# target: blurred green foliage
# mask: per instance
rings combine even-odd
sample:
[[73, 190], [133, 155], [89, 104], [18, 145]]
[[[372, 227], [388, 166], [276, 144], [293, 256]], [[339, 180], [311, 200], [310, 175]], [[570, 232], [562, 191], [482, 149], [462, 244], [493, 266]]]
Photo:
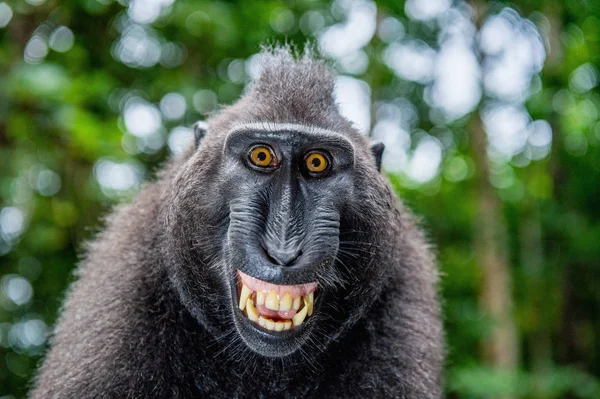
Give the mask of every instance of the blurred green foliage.
[[[377, 28], [349, 55], [323, 50], [341, 73], [368, 88], [368, 131], [381, 133], [386, 112], [401, 109], [408, 140], [399, 154], [392, 145], [402, 146], [397, 136], [387, 144], [387, 151], [409, 161], [399, 165], [388, 161], [388, 174], [395, 189], [422, 218], [439, 253], [448, 344], [447, 391], [450, 398], [599, 398], [600, 394], [600, 98], [598, 90], [600, 60], [600, 1], [524, 0], [517, 5], [492, 2], [394, 1], [245, 0], [241, 1], [14, 0], [0, 2], [0, 398], [25, 396], [84, 243], [102, 226], [101, 218], [116, 201], [127, 200], [163, 160], [190, 136], [189, 126], [239, 97], [252, 73], [252, 58], [262, 44], [276, 41], [303, 44], [309, 39], [321, 45], [327, 29], [352, 25], [351, 34], [368, 32], [368, 22], [351, 18], [372, 16]], [[499, 61], [476, 45], [485, 37], [476, 31], [497, 14], [528, 28], [526, 17], [534, 22], [546, 52], [543, 71], [533, 68], [525, 80], [525, 94], [519, 99], [506, 99], [485, 85], [495, 80], [475, 80], [477, 94], [471, 108], [452, 118], [441, 114], [430, 79], [418, 77], [419, 66], [409, 70], [392, 56], [394, 45], [408, 43], [440, 53], [452, 29], [461, 30], [480, 72]], [[476, 224], [489, 215], [480, 214], [481, 170], [473, 144], [473, 127], [481, 118], [490, 142], [484, 164], [490, 167], [485, 179], [497, 201], [498, 219], [506, 238], [501, 245], [513, 283], [507, 288], [514, 304], [511, 314], [517, 329], [518, 363], [509, 370], [493, 367], [480, 345], [497, 327], [480, 300], [486, 289], [476, 254]], [[512, 106], [527, 116], [526, 133], [518, 131], [508, 144], [529, 133], [528, 145], [508, 155], [494, 148], [493, 132], [519, 118], [489, 119], [497, 104]], [[442, 151], [438, 164], [427, 178], [409, 171], [423, 140]], [[540, 156], [531, 130], [551, 128], [551, 143]], [[422, 14], [437, 9], [438, 15], [429, 19]], [[469, 25], [460, 18], [447, 22], [458, 15], [475, 22]], [[452, 66], [441, 62], [436, 71]], [[508, 59], [508, 68], [520, 60]]]

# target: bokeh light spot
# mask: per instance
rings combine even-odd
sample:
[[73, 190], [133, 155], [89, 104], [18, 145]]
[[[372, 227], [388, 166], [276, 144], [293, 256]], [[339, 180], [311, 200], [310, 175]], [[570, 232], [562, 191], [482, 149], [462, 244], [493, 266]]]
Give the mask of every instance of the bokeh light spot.
[[189, 15], [187, 17], [185, 21], [185, 26], [189, 33], [194, 36], [199, 37], [208, 32], [209, 32], [212, 27], [211, 24], [211, 18], [204, 12], [199, 10], [193, 12]]
[[440, 141], [431, 136], [424, 136], [418, 143], [409, 162], [406, 173], [414, 182], [421, 183], [425, 183], [433, 179], [437, 175], [442, 159], [442, 147]]
[[403, 24], [398, 19], [391, 17], [385, 17], [379, 24], [377, 30], [377, 34], [380, 39], [386, 43], [390, 43], [394, 41], [397, 41], [403, 38], [405, 34], [405, 28]]
[[193, 145], [194, 141], [194, 134], [192, 129], [182, 126], [178, 126], [171, 130], [168, 140], [168, 145], [170, 149], [173, 154], [180, 154], [186, 149]]
[[376, 30], [376, 23], [377, 7], [372, 1], [360, 0], [354, 1], [335, 1], [332, 5], [332, 11], [337, 8], [344, 14], [345, 21], [326, 28], [318, 37], [319, 47], [323, 53], [333, 58], [337, 58], [360, 49], [369, 43], [373, 36]]
[[100, 186], [103, 193], [109, 197], [117, 197], [127, 191], [135, 189], [141, 182], [144, 176], [144, 169], [141, 165], [134, 161], [116, 162], [106, 158], [101, 158], [94, 164], [94, 175]]
[[51, 35], [49, 41], [50, 48], [58, 52], [66, 52], [71, 49], [74, 43], [75, 38], [73, 33], [68, 27], [64, 26], [59, 26]]
[[181, 94], [177, 93], [168, 93], [161, 99], [160, 104], [160, 109], [162, 113], [167, 119], [172, 120], [176, 120], [180, 119], [184, 116], [187, 106], [185, 98]]
[[48, 53], [48, 47], [45, 39], [42, 36], [34, 35], [28, 42], [25, 48], [24, 53], [24, 59], [26, 63], [33, 64], [37, 64], [41, 62], [45, 58]]
[[491, 16], [485, 21], [481, 31], [479, 45], [482, 52], [486, 56], [484, 60], [484, 87], [488, 95], [505, 101], [518, 102], [524, 101], [530, 93], [530, 89], [533, 76], [541, 71], [545, 60], [545, 49], [540, 35], [536, 27], [530, 20], [523, 18], [512, 8], [506, 7], [498, 14]]
[[20, 235], [23, 231], [25, 227], [25, 214], [19, 208], [15, 207], [4, 207], [0, 212], [0, 234], [7, 239], [11, 240], [15, 238]]
[[459, 156], [455, 156], [449, 160], [444, 168], [443, 173], [445, 179], [452, 182], [458, 182], [463, 180], [467, 178], [469, 172], [469, 168], [467, 163], [464, 158]]
[[155, 21], [162, 13], [166, 9], [172, 4], [174, 0], [130, 0], [127, 11], [130, 18], [134, 21], [141, 24], [149, 24]]
[[493, 103], [486, 105], [482, 111], [482, 118], [486, 132], [487, 132], [490, 146], [493, 150], [502, 155], [509, 158], [521, 152], [525, 147], [527, 141], [528, 125], [530, 121], [530, 116], [524, 107], [510, 104]]
[[22, 306], [28, 303], [31, 299], [33, 295], [33, 289], [30, 283], [22, 276], [15, 274], [9, 274], [2, 277], [1, 283], [2, 293], [17, 306]]
[[292, 10], [287, 8], [281, 7], [272, 11], [270, 18], [270, 25], [276, 32], [281, 33], [285, 33], [291, 30], [294, 26], [295, 20], [295, 16]]
[[12, 9], [8, 4], [4, 2], [0, 2], [0, 28], [2, 28], [6, 27], [11, 20], [13, 15], [13, 13]]
[[56, 194], [60, 190], [61, 186], [61, 180], [59, 175], [55, 172], [51, 170], [46, 169], [39, 172], [36, 184], [36, 187], [39, 193], [44, 196], [52, 196]]
[[421, 0], [407, 0], [405, 4], [405, 10], [407, 14], [411, 19], [427, 21], [435, 18], [447, 10], [451, 6], [452, 2], [451, 0], [429, 0], [425, 1]]
[[361, 133], [366, 134], [370, 129], [370, 109], [371, 101], [370, 99], [371, 93], [369, 85], [364, 81], [346, 76], [340, 76], [336, 78], [334, 96], [339, 107], [340, 113], [346, 118], [352, 122]]
[[574, 156], [580, 157], [586, 154], [588, 147], [588, 141], [584, 134], [578, 132], [574, 132], [567, 135], [564, 140], [565, 148], [568, 153]]
[[435, 79], [432, 88], [432, 95], [433, 105], [441, 108], [448, 120], [455, 120], [472, 111], [479, 103], [482, 93], [480, 83], [480, 66], [475, 56], [467, 44], [460, 41], [455, 41], [443, 46], [436, 59], [434, 71]]
[[584, 93], [592, 89], [598, 85], [599, 81], [599, 75], [598, 71], [594, 65], [590, 63], [587, 63], [582, 65], [573, 71], [570, 76], [569, 82], [569, 86], [572, 91], [578, 93]]
[[194, 107], [199, 113], [203, 114], [207, 114], [213, 111], [217, 106], [218, 100], [217, 96], [212, 90], [203, 89], [196, 92], [193, 96], [193, 103]]
[[426, 83], [431, 80], [436, 53], [425, 42], [418, 40], [408, 40], [402, 43], [392, 43], [384, 50], [383, 57], [384, 63], [400, 77], [406, 80]]
[[325, 25], [325, 19], [320, 11], [316, 10], [310, 10], [303, 14], [299, 21], [299, 25], [302, 32], [307, 35], [313, 34], [321, 30]]
[[128, 132], [138, 137], [150, 136], [152, 134], [158, 131], [162, 125], [162, 120], [161, 115], [157, 107], [138, 97], [134, 97], [127, 101], [123, 114], [124, 122]]

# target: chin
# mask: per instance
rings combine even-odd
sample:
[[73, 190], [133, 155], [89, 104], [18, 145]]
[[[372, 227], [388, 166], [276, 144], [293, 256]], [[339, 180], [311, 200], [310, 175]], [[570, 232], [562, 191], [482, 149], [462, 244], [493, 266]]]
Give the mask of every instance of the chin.
[[251, 350], [265, 357], [282, 357], [290, 355], [299, 349], [308, 339], [314, 326], [314, 315], [318, 312], [319, 302], [318, 282], [290, 285], [283, 285], [273, 284], [236, 269], [231, 283], [232, 293], [232, 311], [235, 326], [242, 339]]

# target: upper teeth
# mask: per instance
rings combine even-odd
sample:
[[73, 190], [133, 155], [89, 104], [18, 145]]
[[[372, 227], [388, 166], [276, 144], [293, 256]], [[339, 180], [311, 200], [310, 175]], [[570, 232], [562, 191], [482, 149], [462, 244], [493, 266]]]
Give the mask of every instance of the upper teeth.
[[241, 294], [240, 295], [240, 299], [239, 306], [240, 310], [244, 310], [246, 306], [246, 301], [250, 295], [251, 293], [251, 291], [247, 286], [243, 285]]
[[267, 295], [265, 303], [265, 306], [267, 309], [279, 311], [279, 298], [276, 292], [272, 291], [270, 291]]
[[258, 305], [264, 305], [265, 303], [265, 296], [264, 292], [260, 291], [258, 291], [256, 296], [257, 304]]
[[281, 299], [279, 305], [279, 309], [277, 310], [284, 311], [289, 311], [292, 307], [293, 302], [292, 295], [288, 292], [286, 292]]
[[[302, 324], [307, 316], [311, 315], [313, 311], [314, 301], [314, 291], [304, 295], [298, 295], [294, 298], [290, 292], [286, 292], [281, 296], [273, 290], [268, 292], [258, 291], [255, 292], [250, 288], [244, 284], [242, 284], [239, 303], [239, 310], [245, 311], [245, 315], [252, 321], [269, 330], [276, 331], [285, 331]], [[283, 320], [273, 320], [266, 316], [261, 315], [256, 306], [264, 306], [266, 309], [285, 312], [293, 310], [296, 312], [291, 319]], [[302, 303], [305, 305], [300, 309]]]
[[299, 309], [301, 304], [301, 300], [300, 296], [299, 296], [295, 298], [293, 302], [293, 306], [294, 310], [298, 310]]
[[259, 315], [256, 309], [252, 300], [248, 298], [246, 301], [247, 317], [252, 321], [257, 321], [259, 317]]
[[310, 306], [307, 297], [306, 298], [305, 296], [304, 301], [305, 306], [295, 315], [292, 317], [294, 327], [297, 326], [301, 325], [306, 317]]

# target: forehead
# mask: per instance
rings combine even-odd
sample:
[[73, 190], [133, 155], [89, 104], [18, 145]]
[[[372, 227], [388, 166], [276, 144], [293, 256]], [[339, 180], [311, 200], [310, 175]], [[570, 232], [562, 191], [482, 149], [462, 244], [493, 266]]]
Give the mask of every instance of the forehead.
[[292, 146], [308, 144], [314, 145], [335, 146], [353, 153], [353, 145], [351, 141], [341, 133], [337, 132], [313, 125], [288, 123], [260, 122], [252, 122], [250, 123], [242, 123], [234, 125], [231, 129], [226, 140], [229, 144], [236, 143], [241, 144], [256, 141], [260, 141], [284, 143]]
[[339, 137], [342, 135], [337, 132], [313, 125], [305, 124], [285, 123], [263, 122], [251, 122], [249, 123], [240, 123], [233, 126], [230, 134], [239, 131], [258, 131], [267, 133], [286, 132], [296, 132], [305, 134], [311, 136], [322, 136]]

